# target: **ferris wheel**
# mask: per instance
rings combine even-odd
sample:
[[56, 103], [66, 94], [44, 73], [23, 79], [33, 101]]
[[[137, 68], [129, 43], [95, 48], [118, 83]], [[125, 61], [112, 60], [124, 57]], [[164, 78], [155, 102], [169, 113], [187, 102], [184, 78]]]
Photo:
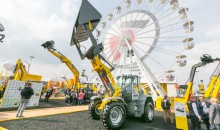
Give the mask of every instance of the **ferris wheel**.
[[[144, 66], [154, 77], [159, 78], [163, 78], [165, 77], [172, 80], [174, 78], [172, 74], [180, 67], [184, 67], [187, 63], [187, 51], [193, 49], [194, 45], [193, 39], [191, 35], [194, 30], [194, 22], [189, 19], [188, 13], [188, 9], [182, 4], [180, 0], [124, 0], [115, 7], [115, 8], [110, 11], [107, 16], [103, 18], [99, 25], [97, 27], [96, 35], [97, 40], [103, 44], [104, 48], [103, 54], [106, 59], [115, 67], [114, 75], [118, 75], [132, 73], [140, 73], [140, 66], [138, 66], [138, 62], [141, 62]], [[136, 58], [133, 56], [136, 55]]]

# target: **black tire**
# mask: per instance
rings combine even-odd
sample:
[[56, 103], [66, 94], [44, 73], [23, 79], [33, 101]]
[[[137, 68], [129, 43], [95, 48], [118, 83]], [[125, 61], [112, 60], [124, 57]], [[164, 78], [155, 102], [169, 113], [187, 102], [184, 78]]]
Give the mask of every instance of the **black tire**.
[[96, 120], [99, 120], [100, 118], [101, 113], [100, 112], [97, 108], [100, 106], [101, 102], [101, 100], [94, 100], [96, 101], [91, 101], [89, 105], [89, 113], [92, 118]]
[[154, 117], [154, 107], [152, 102], [148, 102], [148, 100], [145, 104], [144, 109], [144, 113], [142, 117], [143, 121], [149, 123], [153, 121]]
[[113, 103], [108, 103], [104, 108], [101, 114], [101, 118], [104, 126], [108, 129], [117, 129], [121, 128], [124, 124], [126, 116], [126, 110], [123, 104], [118, 102], [111, 102]]

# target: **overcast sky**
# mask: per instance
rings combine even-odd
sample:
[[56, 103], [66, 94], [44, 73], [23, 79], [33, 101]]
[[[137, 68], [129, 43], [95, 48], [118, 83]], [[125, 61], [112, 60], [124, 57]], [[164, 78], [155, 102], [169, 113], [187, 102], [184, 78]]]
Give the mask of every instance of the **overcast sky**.
[[[81, 60], [75, 47], [70, 46], [70, 42], [72, 31], [81, 2], [81, 0], [0, 0], [0, 22], [4, 25], [5, 29], [4, 33], [6, 36], [3, 43], [0, 44], [0, 67], [5, 62], [15, 63], [20, 58], [23, 60], [30, 61], [29, 56], [34, 56], [34, 58], [30, 69], [30, 73], [42, 75], [44, 80], [65, 75], [70, 78], [72, 74], [67, 67], [63, 64], [54, 56], [40, 46], [43, 43], [49, 40], [55, 40], [55, 46], [59, 51], [72, 60], [73, 64], [78, 68], [80, 72], [85, 69], [90, 78], [92, 75], [92, 68], [90, 64], [87, 60], [83, 61]], [[199, 57], [203, 54], [209, 54], [215, 57], [220, 57], [220, 18], [218, 16], [220, 1], [216, 0], [209, 1], [205, 0], [184, 0], [183, 2], [185, 6], [189, 8], [190, 19], [195, 22], [195, 30], [194, 34], [195, 48], [188, 53], [188, 64], [185, 68], [178, 71], [178, 82], [185, 83], [189, 76], [191, 66], [199, 61]], [[89, 0], [102, 14], [104, 16], [121, 1], [119, 0]], [[199, 69], [198, 78], [206, 81], [207, 83], [211, 74], [214, 70], [217, 64], [212, 64], [203, 69]]]

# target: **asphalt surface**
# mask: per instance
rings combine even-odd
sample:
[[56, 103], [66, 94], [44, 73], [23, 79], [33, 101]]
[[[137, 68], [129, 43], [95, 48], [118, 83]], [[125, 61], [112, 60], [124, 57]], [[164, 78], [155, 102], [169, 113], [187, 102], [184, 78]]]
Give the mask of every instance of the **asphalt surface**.
[[[49, 99], [49, 102], [45, 102], [44, 99], [43, 97], [40, 101], [38, 106], [34, 107], [29, 107], [25, 109], [37, 109], [46, 108], [61, 107], [66, 107], [67, 105], [67, 103], [63, 100], [65, 99], [56, 99], [52, 98], [54, 99]], [[0, 111], [4, 111], [17, 110], [17, 108], [0, 108]]]
[[[94, 120], [90, 118], [88, 111], [84, 111], [86, 112], [78, 112], [70, 114], [63, 114], [51, 116], [41, 117], [32, 118], [17, 120], [10, 121], [4, 122], [0, 122], [0, 126], [4, 127], [10, 130], [55, 130], [53, 129], [62, 130], [106, 130], [102, 124], [102, 122], [98, 120]], [[121, 130], [145, 130], [143, 129], [152, 130], [176, 130], [175, 125], [176, 124], [171, 124], [169, 118], [167, 118], [168, 123], [164, 123], [163, 120], [162, 112], [155, 111], [154, 121], [151, 123], [143, 123], [141, 119], [128, 117], [126, 120], [125, 124]], [[48, 104], [44, 102], [43, 98], [40, 102], [38, 109], [39, 108], [62, 107], [67, 105], [64, 101], [64, 100], [59, 99], [55, 99], [49, 100]], [[203, 127], [204, 129], [204, 124]]]
[[[102, 122], [98, 120], [94, 120], [90, 118], [88, 111], [84, 111], [86, 112], [80, 112], [69, 114], [64, 114], [51, 116], [34, 118], [25, 119], [10, 121], [4, 122], [0, 122], [0, 126], [1, 126], [10, 130], [52, 130], [56, 129], [61, 130], [106, 130], [102, 124]], [[144, 129], [151, 130], [176, 130], [175, 125], [176, 124], [171, 124], [168, 118], [168, 123], [164, 123], [163, 121], [162, 114], [161, 112], [155, 112], [155, 117], [153, 122], [151, 123], [145, 123], [140, 120], [142, 119], [136, 118], [130, 118], [132, 117], [127, 118], [125, 124], [121, 130], [146, 130]]]

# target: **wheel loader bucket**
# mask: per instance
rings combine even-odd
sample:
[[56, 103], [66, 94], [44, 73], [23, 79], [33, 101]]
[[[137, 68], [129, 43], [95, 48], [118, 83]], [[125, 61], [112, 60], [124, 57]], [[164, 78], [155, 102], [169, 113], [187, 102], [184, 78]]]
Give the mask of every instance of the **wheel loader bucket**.
[[[83, 59], [97, 46], [97, 42], [92, 33], [100, 21], [100, 20], [102, 17], [100, 13], [87, 1], [89, 0], [83, 0], [79, 12], [76, 22], [73, 28], [73, 30], [72, 37], [70, 45], [76, 45], [78, 51], [81, 58]], [[87, 42], [88, 39], [92, 40], [90, 41], [92, 42]], [[84, 47], [84, 51], [83, 49]]]

